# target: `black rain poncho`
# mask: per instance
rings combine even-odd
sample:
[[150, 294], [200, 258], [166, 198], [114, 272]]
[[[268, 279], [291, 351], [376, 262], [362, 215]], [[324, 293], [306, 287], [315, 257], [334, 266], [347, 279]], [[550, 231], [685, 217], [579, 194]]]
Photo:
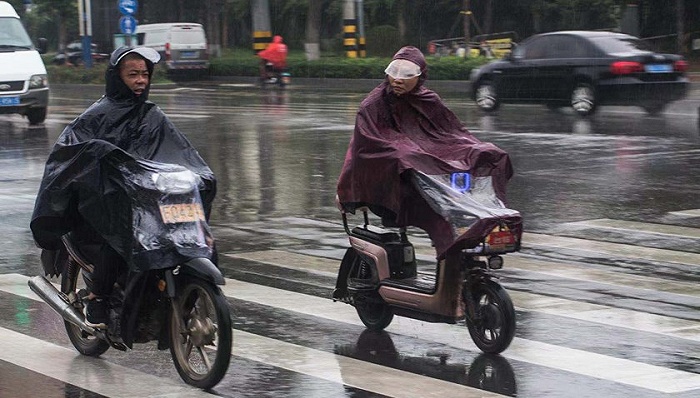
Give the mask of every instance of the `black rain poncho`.
[[[70, 231], [84, 231], [84, 221], [104, 239], [126, 260], [130, 267], [135, 267], [131, 257], [133, 234], [131, 221], [126, 219], [129, 214], [115, 214], [114, 209], [126, 211], [128, 206], [120, 202], [124, 192], [109, 175], [115, 173], [114, 164], [123, 161], [129, 156], [158, 162], [178, 164], [186, 167], [200, 176], [203, 182], [200, 192], [207, 220], [216, 191], [215, 177], [210, 169], [188, 140], [155, 104], [147, 100], [150, 83], [142, 95], [136, 96], [119, 77], [116, 65], [110, 65], [106, 72], [106, 93], [65, 128], [52, 149], [46, 164], [30, 225], [36, 243], [43, 249], [53, 250], [61, 248], [60, 237]], [[147, 60], [148, 68], [152, 75], [153, 64]], [[138, 268], [143, 269], [145, 264], [139, 264]]]

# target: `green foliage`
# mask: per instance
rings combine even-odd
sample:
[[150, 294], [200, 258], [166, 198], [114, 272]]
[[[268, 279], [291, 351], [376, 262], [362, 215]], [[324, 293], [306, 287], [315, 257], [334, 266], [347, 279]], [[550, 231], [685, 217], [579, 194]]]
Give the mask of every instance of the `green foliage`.
[[393, 56], [397, 49], [401, 47], [401, 38], [397, 28], [389, 25], [381, 25], [368, 30], [366, 36], [366, 48], [368, 55], [383, 57], [388, 57]]
[[[291, 51], [287, 61], [292, 77], [316, 78], [383, 79], [384, 71], [392, 57], [347, 58], [341, 55], [322, 56], [320, 60], [314, 61], [307, 61], [303, 52], [297, 51]], [[222, 58], [212, 59], [212, 76], [259, 76], [259, 59], [252, 50], [245, 49], [225, 50]], [[427, 57], [429, 80], [467, 80], [472, 69], [489, 61], [482, 57], [466, 59], [455, 57], [434, 57]], [[393, 48], [392, 55], [397, 50]]]
[[[82, 66], [62, 65], [53, 65], [51, 62], [55, 54], [44, 54], [42, 58], [46, 67], [49, 81], [49, 84], [92, 84], [105, 85], [105, 72], [107, 67], [107, 63], [95, 63], [92, 68], [88, 69]], [[167, 77], [163, 71], [157, 68], [153, 78], [152, 83], [173, 83]]]

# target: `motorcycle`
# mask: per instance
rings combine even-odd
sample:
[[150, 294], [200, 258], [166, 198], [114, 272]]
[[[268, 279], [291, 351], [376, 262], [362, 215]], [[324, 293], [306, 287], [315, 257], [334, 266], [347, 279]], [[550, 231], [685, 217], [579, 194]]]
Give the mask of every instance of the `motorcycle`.
[[291, 75], [288, 68], [277, 68], [270, 62], [265, 62], [265, 73], [267, 78], [261, 80], [262, 86], [271, 85], [277, 85], [282, 88], [286, 87], [287, 85], [291, 84]]
[[[147, 259], [137, 272], [121, 273], [109, 300], [111, 309], [106, 329], [94, 328], [86, 324], [84, 312], [95, 266], [89, 261], [89, 251], [77, 244], [71, 232], [61, 237], [66, 254], [57, 258], [56, 268], [60, 274], [60, 291], [43, 275], [32, 277], [28, 282], [31, 289], [64, 319], [65, 329], [72, 344], [82, 355], [98, 357], [111, 347], [123, 351], [133, 347], [131, 343], [145, 343], [156, 339], [160, 350], [169, 349], [178, 374], [188, 384], [204, 389], [211, 388], [222, 379], [229, 366], [232, 343], [232, 327], [228, 303], [219, 286], [225, 283], [223, 275], [207, 254], [212, 252], [213, 243], [205, 218], [198, 187], [201, 182], [198, 175], [183, 166], [139, 160], [122, 162], [117, 167], [122, 175], [131, 202], [134, 243], [134, 256]], [[171, 251], [178, 260], [169, 261]]]
[[480, 230], [477, 241], [471, 238], [463, 241], [438, 261], [435, 272], [418, 271], [414, 246], [409, 242], [406, 226], [383, 228], [370, 224], [367, 207], [360, 208], [364, 219], [364, 223], [350, 229], [346, 208], [338, 202], [345, 231], [349, 237], [350, 246], [340, 264], [333, 300], [347, 303], [355, 307], [360, 319], [368, 329], [378, 331], [385, 329], [396, 315], [425, 321], [454, 324], [464, 319], [471, 338], [478, 348], [486, 353], [500, 353], [509, 346], [515, 334], [516, 320], [513, 304], [506, 290], [498, 283], [495, 271], [503, 267], [503, 254], [521, 250], [522, 222], [519, 212], [508, 208], [497, 198], [489, 177], [475, 177], [465, 172], [448, 175], [429, 175], [411, 169], [410, 182], [435, 211], [449, 222], [457, 236], [466, 236]]

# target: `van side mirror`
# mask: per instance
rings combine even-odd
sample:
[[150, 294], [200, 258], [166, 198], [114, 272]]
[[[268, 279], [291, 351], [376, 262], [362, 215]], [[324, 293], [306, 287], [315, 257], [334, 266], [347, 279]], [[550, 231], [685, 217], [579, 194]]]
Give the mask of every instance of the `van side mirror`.
[[40, 54], [44, 54], [47, 52], [48, 44], [48, 40], [45, 38], [39, 38], [37, 41], [37, 50]]
[[137, 44], [140, 46], [144, 44], [145, 38], [145, 33], [137, 33]]

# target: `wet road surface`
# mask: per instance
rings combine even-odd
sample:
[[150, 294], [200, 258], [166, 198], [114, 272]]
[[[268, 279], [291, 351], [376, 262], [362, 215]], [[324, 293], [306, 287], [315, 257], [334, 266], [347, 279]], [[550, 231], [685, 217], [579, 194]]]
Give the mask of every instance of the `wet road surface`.
[[[151, 96], [191, 140], [218, 176], [219, 189], [212, 220], [227, 284], [224, 289], [233, 310], [234, 348], [228, 375], [210, 394], [229, 397], [519, 396], [524, 397], [694, 397], [700, 394], [700, 194], [700, 137], [697, 118], [700, 94], [671, 105], [661, 117], [647, 117], [640, 108], [606, 107], [591, 119], [581, 119], [566, 111], [552, 112], [541, 106], [504, 106], [497, 115], [483, 115], [457, 92], [439, 91], [453, 110], [481, 140], [494, 142], [511, 153], [516, 173], [509, 187], [509, 206], [524, 213], [526, 229], [521, 253], [507, 255], [500, 275], [516, 306], [518, 330], [513, 344], [500, 356], [481, 356], [463, 325], [430, 324], [396, 317], [385, 333], [367, 332], [351, 306], [329, 300], [339, 262], [348, 244], [334, 204], [335, 187], [358, 105], [370, 87], [308, 89], [298, 84], [285, 91], [255, 89], [238, 81], [152, 89]], [[167, 352], [158, 351], [154, 344], [144, 344], [127, 353], [110, 350], [99, 359], [83, 358], [71, 347], [59, 318], [27, 289], [26, 278], [40, 272], [38, 253], [31, 240], [28, 223], [46, 155], [63, 127], [101, 94], [101, 87], [53, 87], [49, 118], [44, 126], [29, 128], [22, 117], [0, 115], [0, 209], [3, 249], [0, 255], [0, 397], [42, 396], [47, 397], [208, 396], [181, 383]], [[418, 231], [412, 231], [421, 270], [432, 270], [434, 262], [429, 240]]]

